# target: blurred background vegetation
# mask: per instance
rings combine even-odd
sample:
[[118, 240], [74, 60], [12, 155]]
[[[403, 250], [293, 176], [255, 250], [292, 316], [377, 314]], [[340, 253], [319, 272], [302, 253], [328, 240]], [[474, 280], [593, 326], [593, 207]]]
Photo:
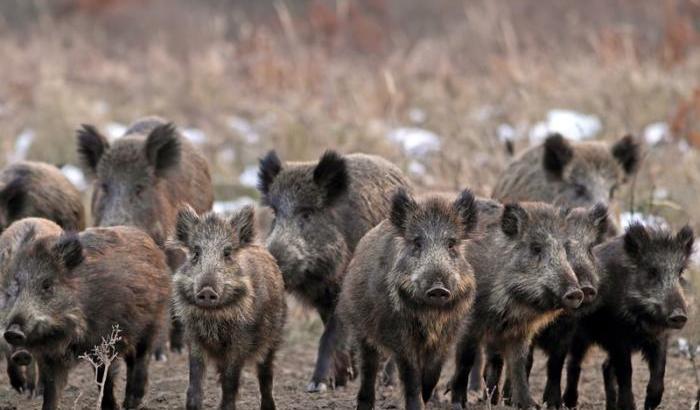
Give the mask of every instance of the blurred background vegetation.
[[255, 199], [255, 166], [260, 155], [274, 147], [284, 159], [313, 159], [327, 148], [380, 154], [402, 166], [421, 188], [445, 190], [468, 186], [485, 196], [508, 160], [503, 140], [512, 140], [517, 153], [539, 140], [542, 130], [561, 129], [561, 114], [575, 116], [566, 136], [612, 140], [631, 132], [645, 144], [645, 162], [634, 183], [620, 193], [620, 210], [659, 216], [674, 227], [689, 221], [700, 232], [700, 2], [696, 0], [432, 0], [3, 0], [0, 4], [0, 136], [1, 163], [29, 157], [63, 166], [75, 164], [74, 130], [82, 123], [92, 123], [116, 138], [128, 124], [142, 115], [157, 114], [176, 122], [210, 159], [219, 200]]

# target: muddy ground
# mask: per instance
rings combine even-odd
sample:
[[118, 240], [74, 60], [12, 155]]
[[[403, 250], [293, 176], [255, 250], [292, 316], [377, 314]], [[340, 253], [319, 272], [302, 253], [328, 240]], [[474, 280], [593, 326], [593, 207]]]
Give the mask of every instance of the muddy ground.
[[[287, 342], [278, 355], [274, 393], [279, 410], [294, 409], [352, 409], [358, 385], [357, 381], [352, 382], [348, 387], [320, 394], [308, 395], [303, 389], [311, 373], [315, 355], [315, 344], [320, 332], [320, 322], [310, 315], [292, 315], [287, 326]], [[187, 355], [170, 354], [168, 362], [152, 362], [150, 373], [150, 382], [143, 409], [159, 410], [184, 408], [185, 394], [187, 386]], [[670, 354], [666, 376], [666, 391], [662, 405], [662, 409], [690, 409], [694, 398], [695, 384], [691, 365], [687, 360]], [[92, 386], [91, 368], [83, 364], [73, 371], [62, 401], [62, 409], [93, 409], [97, 391]], [[599, 369], [602, 362], [602, 355], [596, 351], [588, 358], [580, 387], [581, 409], [604, 409], [604, 395]], [[9, 386], [4, 370], [0, 376], [0, 410], [40, 408], [41, 399], [30, 400], [15, 393]], [[258, 409], [259, 401], [255, 374], [252, 366], [244, 371], [238, 409]], [[640, 358], [636, 356], [634, 380], [638, 406], [642, 405], [648, 373]], [[400, 390], [380, 387], [378, 409], [390, 409], [401, 408]], [[215, 409], [220, 395], [216, 376], [210, 368], [205, 387], [206, 394], [205, 409]], [[532, 380], [535, 397], [540, 398], [544, 382], [544, 361], [539, 356], [534, 367]], [[429, 409], [448, 409], [448, 397], [442, 394], [451, 370], [449, 363], [438, 389], [440, 404], [430, 404]], [[119, 401], [123, 398], [124, 376], [125, 371], [122, 364], [117, 389]], [[486, 405], [475, 405], [470, 408], [477, 410], [488, 409]]]

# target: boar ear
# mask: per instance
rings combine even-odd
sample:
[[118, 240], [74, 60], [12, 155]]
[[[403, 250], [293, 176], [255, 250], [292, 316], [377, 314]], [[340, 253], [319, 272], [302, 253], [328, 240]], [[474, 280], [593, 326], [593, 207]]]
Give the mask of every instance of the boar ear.
[[326, 151], [320, 159], [313, 172], [313, 179], [315, 184], [325, 190], [325, 196], [324, 201], [327, 205], [331, 203], [347, 190], [349, 182], [349, 178], [345, 159], [334, 151]]
[[598, 242], [602, 242], [609, 229], [608, 207], [603, 203], [597, 203], [588, 211], [589, 221], [596, 227], [598, 235], [597, 234]]
[[418, 209], [418, 205], [412, 197], [408, 194], [404, 188], [399, 188], [392, 198], [392, 203], [390, 215], [390, 221], [394, 226], [402, 235], [405, 233], [407, 220], [410, 214], [414, 212]]
[[635, 172], [640, 162], [640, 148], [638, 144], [631, 135], [626, 135], [614, 144], [611, 149], [611, 152], [613, 156], [620, 164], [627, 175], [629, 175]]
[[0, 203], [4, 208], [8, 219], [11, 220], [16, 219], [24, 206], [27, 197], [26, 188], [27, 182], [27, 177], [23, 176], [19, 176], [7, 184], [0, 192]]
[[253, 243], [255, 239], [255, 213], [253, 205], [247, 205], [242, 208], [231, 217], [229, 222], [232, 228], [237, 232], [237, 236], [241, 247], [249, 245]]
[[510, 204], [505, 204], [501, 221], [501, 229], [508, 237], [517, 237], [522, 233], [522, 229], [528, 218], [527, 212], [525, 210], [522, 206], [516, 203], [508, 203]]
[[53, 252], [54, 254], [69, 271], [82, 263], [84, 259], [83, 252], [83, 248], [77, 233], [67, 233], [60, 236], [53, 248]]
[[693, 250], [694, 240], [694, 234], [693, 230], [689, 225], [685, 225], [676, 235], [676, 240], [682, 248], [688, 257], [692, 254]]
[[476, 200], [471, 190], [465, 189], [460, 194], [453, 204], [453, 206], [460, 216], [463, 228], [463, 234], [466, 236], [476, 227], [478, 219], [478, 212]]
[[176, 239], [183, 244], [187, 245], [192, 228], [199, 223], [199, 217], [196, 211], [188, 204], [187, 204], [178, 211], [176, 223]]
[[649, 243], [650, 239], [649, 233], [643, 224], [635, 222], [628, 227], [624, 235], [624, 250], [631, 256], [636, 257], [642, 254], [647, 244]]
[[177, 133], [176, 128], [173, 123], [167, 123], [156, 127], [150, 132], [146, 140], [144, 150], [149, 164], [155, 168], [156, 175], [163, 176], [168, 171], [179, 164], [181, 155], [181, 147], [179, 137]]
[[269, 192], [269, 188], [275, 178], [282, 170], [282, 164], [277, 154], [274, 150], [270, 150], [264, 157], [259, 160], [258, 183], [257, 188], [264, 196]]
[[547, 137], [544, 143], [543, 167], [549, 172], [557, 176], [561, 176], [564, 168], [571, 160], [573, 157], [573, 148], [570, 143], [558, 132]]
[[96, 172], [97, 166], [104, 153], [109, 149], [109, 143], [105, 137], [92, 125], [86, 124], [82, 124], [80, 129], [78, 129], [76, 133], [78, 146], [78, 154], [84, 169], [94, 175]]

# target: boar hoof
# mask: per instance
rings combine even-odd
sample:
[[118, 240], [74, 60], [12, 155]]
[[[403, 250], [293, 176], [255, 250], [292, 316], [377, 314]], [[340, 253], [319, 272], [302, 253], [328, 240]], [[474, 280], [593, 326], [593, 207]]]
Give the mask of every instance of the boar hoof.
[[452, 403], [451, 406], [451, 410], [463, 410], [466, 408], [459, 403]]
[[326, 383], [321, 382], [317, 382], [311, 381], [306, 387], [306, 392], [311, 393], [322, 393], [326, 392], [328, 388]]
[[356, 410], [373, 410], [374, 408], [373, 404], [370, 403], [365, 401], [358, 401], [356, 408]]

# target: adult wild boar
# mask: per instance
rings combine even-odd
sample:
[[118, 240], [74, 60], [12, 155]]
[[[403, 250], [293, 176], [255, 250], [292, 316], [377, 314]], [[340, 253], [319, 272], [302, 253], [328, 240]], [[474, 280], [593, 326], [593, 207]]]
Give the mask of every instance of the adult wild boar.
[[[10, 268], [17, 249], [23, 238], [30, 233], [37, 238], [52, 235], [59, 235], [62, 231], [61, 227], [51, 221], [41, 218], [24, 218], [14, 222], [0, 234], [0, 323], [4, 323], [7, 315], [16, 301], [19, 289]], [[7, 362], [7, 371], [11, 386], [20, 393], [27, 392], [32, 396], [36, 387], [36, 365], [28, 351], [21, 347], [12, 347], [2, 338], [0, 342], [0, 351], [5, 355]]]
[[[95, 226], [116, 226], [120, 225], [135, 226], [147, 232], [159, 246], [164, 247], [166, 240], [174, 235], [177, 212], [182, 205], [189, 204], [198, 212], [205, 212], [213, 206], [213, 190], [208, 164], [198, 149], [179, 133], [174, 125], [156, 117], [146, 117], [133, 123], [122, 137], [111, 143], [92, 125], [84, 125], [77, 133], [79, 154], [86, 170], [94, 179], [92, 202], [92, 213]], [[183, 345], [181, 324], [174, 322], [171, 332], [171, 349], [181, 350]], [[171, 269], [175, 270], [181, 257], [176, 250], [167, 248], [166, 252]]]
[[[76, 362], [79, 355], [90, 352], [110, 335], [114, 325], [119, 326], [121, 341], [116, 344], [117, 351], [123, 355], [127, 365], [127, 378], [124, 408], [137, 408], [145, 394], [149, 360], [153, 344], [167, 313], [170, 291], [170, 277], [163, 253], [148, 235], [138, 229], [130, 227], [91, 228], [79, 234], [65, 233], [38, 238], [31, 232], [23, 238], [10, 267], [17, 289], [17, 298], [5, 320], [4, 339], [12, 345], [26, 348], [37, 361], [43, 390], [43, 410], [58, 409], [62, 391], [66, 383], [69, 370]], [[113, 383], [117, 367], [111, 366], [106, 376], [102, 409], [117, 408]], [[101, 379], [102, 371], [97, 376]]]
[[40, 162], [26, 161], [20, 161], [8, 166], [0, 172], [0, 232], [6, 228], [14, 221], [28, 217], [36, 217], [45, 218], [55, 222], [64, 229], [78, 231], [85, 228], [85, 213], [80, 193], [74, 185], [62, 174], [60, 170], [52, 165]]
[[[477, 292], [474, 306], [467, 319], [467, 325], [457, 346], [456, 368], [451, 385], [453, 406], [458, 409], [466, 405], [466, 393], [470, 371], [480, 347], [485, 346], [492, 362], [505, 360], [511, 382], [512, 402], [516, 407], [529, 408], [535, 404], [530, 394], [526, 372], [527, 353], [530, 340], [541, 328], [561, 314], [564, 310], [578, 307], [584, 297], [573, 271], [566, 257], [564, 212], [544, 203], [511, 203], [504, 206], [499, 218], [485, 227], [485, 234], [467, 244], [467, 259], [474, 268], [477, 284]], [[494, 392], [496, 399], [500, 377], [500, 364], [493, 367], [498, 373], [487, 375], [487, 384]]]
[[463, 252], [463, 245], [476, 225], [477, 215], [475, 200], [470, 191], [463, 191], [454, 202], [449, 202], [438, 196], [430, 196], [418, 202], [404, 191], [400, 189], [394, 196], [390, 218], [369, 231], [358, 244], [345, 279], [338, 306], [338, 314], [344, 326], [349, 326], [358, 342], [361, 356], [361, 385], [357, 398], [357, 408], [364, 410], [373, 409], [375, 401], [375, 383], [382, 352], [390, 354], [397, 363], [404, 388], [405, 405], [407, 409], [423, 409], [438, 382], [445, 357], [474, 299], [475, 287], [474, 273]]
[[249, 362], [256, 363], [261, 399], [261, 410], [275, 410], [275, 403], [272, 393], [274, 356], [282, 340], [282, 332], [286, 314], [284, 284], [281, 273], [274, 259], [264, 247], [255, 243], [255, 224], [253, 207], [247, 206], [228, 218], [210, 212], [200, 216], [189, 206], [179, 212], [177, 227], [177, 240], [188, 250], [189, 258], [179, 269], [174, 278], [176, 311], [184, 323], [190, 342], [190, 375], [186, 409], [201, 409], [203, 397], [202, 387], [207, 359], [212, 359], [219, 373], [222, 391], [221, 409], [235, 409], [242, 367]]
[[267, 247], [276, 260], [282, 272], [287, 290], [318, 311], [324, 324], [324, 331], [320, 341], [317, 360], [313, 376], [307, 387], [308, 391], [325, 391], [331, 360], [335, 355], [334, 372], [335, 383], [340, 386], [346, 382], [349, 358], [344, 354], [334, 352], [338, 338], [338, 326], [334, 312], [344, 273], [357, 243], [364, 234], [388, 216], [390, 209], [390, 192], [410, 184], [398, 168], [380, 157], [361, 154], [340, 155], [332, 151], [327, 152], [316, 162], [291, 162], [283, 165], [275, 152], [271, 151], [260, 161], [259, 186], [263, 203], [271, 208], [275, 214], [272, 229], [267, 239]]
[[602, 367], [606, 396], [606, 409], [636, 410], [632, 386], [632, 371], [631, 354], [640, 351], [649, 368], [650, 378], [647, 387], [644, 409], [655, 409], [660, 405], [664, 390], [664, 378], [669, 334], [672, 329], [682, 329], [687, 321], [687, 307], [681, 282], [693, 249], [694, 233], [688, 225], [675, 234], [666, 229], [648, 227], [638, 224], [632, 224], [623, 235], [596, 247], [594, 252], [600, 263], [600, 277], [599, 295], [592, 309], [579, 320], [571, 349], [571, 358], [568, 365], [566, 390], [564, 396], [564, 404], [569, 408], [575, 408], [578, 400], [578, 384], [583, 358], [591, 345], [596, 344], [603, 348], [608, 356]]

